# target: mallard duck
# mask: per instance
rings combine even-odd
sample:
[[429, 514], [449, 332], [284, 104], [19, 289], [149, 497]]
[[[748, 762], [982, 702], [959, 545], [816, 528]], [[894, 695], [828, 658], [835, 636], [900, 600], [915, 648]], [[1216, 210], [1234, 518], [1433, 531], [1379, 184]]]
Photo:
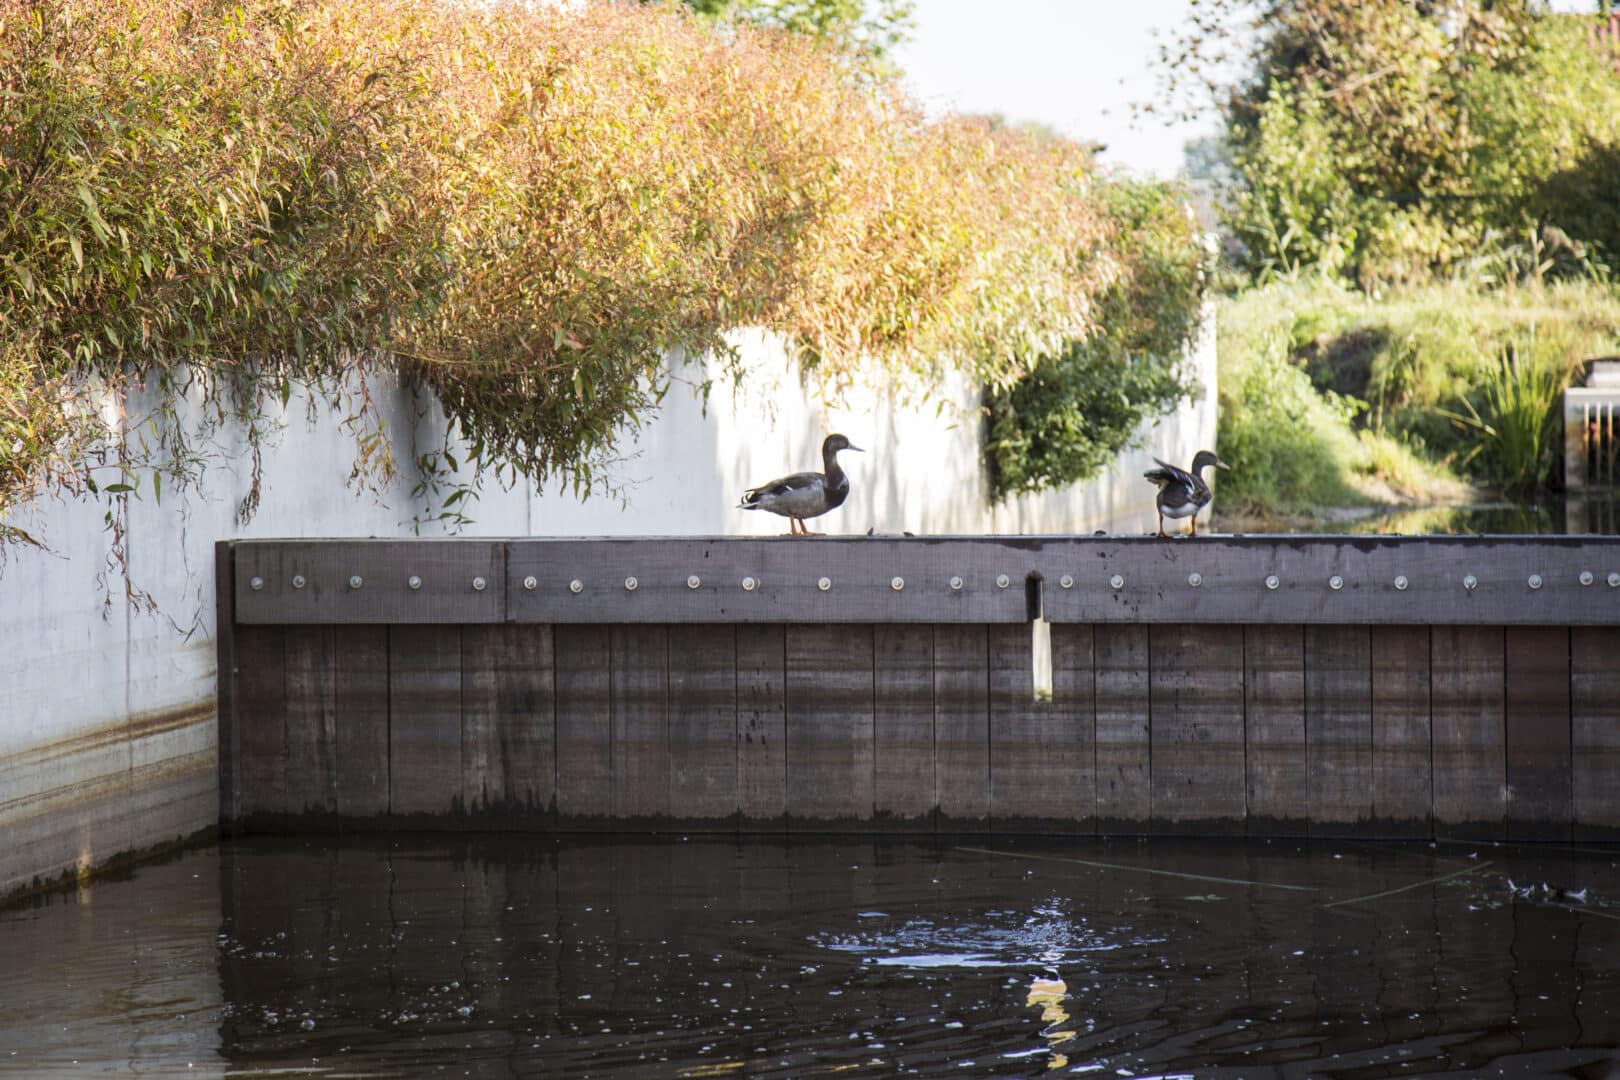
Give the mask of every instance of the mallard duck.
[[745, 491], [738, 508], [753, 510], [764, 510], [790, 518], [790, 535], [811, 535], [804, 523], [807, 518], [818, 516], [842, 504], [850, 491], [849, 479], [838, 463], [836, 455], [841, 450], [862, 451], [841, 434], [832, 434], [825, 439], [822, 446], [824, 472], [801, 472], [782, 477]]
[[1159, 468], [1147, 471], [1143, 476], [1159, 486], [1156, 502], [1159, 518], [1159, 537], [1165, 537], [1164, 518], [1191, 518], [1190, 535], [1196, 535], [1196, 514], [1211, 501], [1212, 494], [1201, 474], [1204, 469], [1212, 465], [1223, 470], [1229, 470], [1229, 466], [1209, 450], [1199, 450], [1193, 459], [1190, 470], [1186, 471], [1155, 458]]

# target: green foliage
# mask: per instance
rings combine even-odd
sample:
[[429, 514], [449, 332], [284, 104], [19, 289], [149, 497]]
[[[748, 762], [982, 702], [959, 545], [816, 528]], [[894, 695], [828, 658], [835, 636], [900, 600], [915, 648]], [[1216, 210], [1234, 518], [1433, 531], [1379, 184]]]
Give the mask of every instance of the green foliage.
[[[1457, 283], [1395, 289], [1376, 299], [1319, 278], [1257, 288], [1222, 301], [1217, 308], [1221, 373], [1220, 453], [1236, 467], [1222, 478], [1222, 504], [1268, 513], [1338, 505], [1348, 497], [1386, 502], [1452, 500], [1461, 493], [1456, 479], [1521, 493], [1556, 483], [1558, 396], [1578, 360], [1620, 351], [1620, 298], [1606, 286], [1576, 282], [1530, 288], [1484, 290]], [[1270, 464], [1287, 455], [1297, 459], [1282, 466]]]
[[1371, 288], [1450, 274], [1474, 274], [1483, 282], [1601, 274], [1620, 252], [1620, 211], [1615, 210], [1616, 153], [1620, 151], [1620, 80], [1611, 58], [1594, 45], [1590, 18], [1550, 15], [1525, 2], [1432, 5], [1386, 0], [1349, 5], [1330, 0], [1272, 0], [1253, 81], [1233, 94], [1227, 107], [1237, 180], [1230, 225], [1246, 247], [1246, 267], [1263, 280], [1308, 268]]
[[1237, 507], [1287, 512], [1310, 506], [1345, 506], [1363, 501], [1347, 477], [1361, 450], [1350, 424], [1353, 408], [1335, 394], [1318, 392], [1303, 369], [1289, 362], [1286, 337], [1282, 327], [1273, 327], [1250, 345], [1253, 350], [1239, 362], [1222, 365], [1217, 452], [1234, 467], [1220, 479], [1223, 509]]
[[986, 457], [997, 498], [1075, 483], [1095, 475], [1137, 436], [1144, 420], [1171, 410], [1194, 390], [1183, 370], [1184, 354], [1200, 328], [1205, 275], [1198, 237], [1182, 190], [1175, 185], [1119, 179], [1102, 187], [1102, 205], [1115, 231], [1111, 246], [1126, 266], [1128, 275], [1099, 295], [1096, 319], [1101, 332], [1066, 344], [1061, 352], [1039, 356], [1015, 384], [986, 392], [987, 424]]
[[[744, 3], [722, 33], [680, 9], [613, 4], [468, 6], [449, 0], [163, 0], [0, 0], [0, 433], [11, 433], [0, 468], [0, 522], [41, 489], [163, 468], [184, 484], [202, 472], [201, 437], [187, 442], [175, 408], [184, 400], [205, 402], [215, 422], [245, 422], [256, 463], [259, 435], [295, 385], [308, 385], [337, 405], [353, 430], [361, 483], [391, 476], [396, 454], [370, 400], [371, 379], [384, 372], [430, 390], [471, 452], [458, 475], [521, 475], [593, 489], [616, 441], [656, 407], [667, 385], [666, 357], [727, 351], [727, 330], [758, 325], [798, 340], [827, 388], [869, 373], [926, 378], [951, 365], [1003, 384], [1020, 372], [1019, 357], [1049, 352], [1091, 330], [1096, 294], [1125, 272], [1104, 243], [1089, 155], [1077, 145], [955, 118], [929, 122], [884, 78], [804, 35], [756, 28], [758, 22], [808, 29], [835, 43], [903, 22], [905, 4], [880, 4], [875, 24], [846, 3]], [[143, 432], [100, 421], [104, 397], [136, 382], [157, 390], [158, 414]], [[416, 451], [401, 458], [438, 477]]]

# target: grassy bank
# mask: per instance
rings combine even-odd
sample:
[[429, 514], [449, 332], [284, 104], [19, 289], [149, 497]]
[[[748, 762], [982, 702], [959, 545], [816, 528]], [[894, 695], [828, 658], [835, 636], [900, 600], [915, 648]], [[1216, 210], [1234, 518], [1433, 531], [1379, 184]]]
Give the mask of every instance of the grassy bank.
[[1283, 518], [1336, 508], [1457, 502], [1483, 492], [1529, 493], [1559, 487], [1559, 393], [1592, 356], [1620, 354], [1620, 291], [1590, 283], [1486, 291], [1457, 283], [1414, 287], [1372, 297], [1322, 281], [1292, 281], [1243, 292], [1220, 299], [1218, 310], [1220, 406], [1219, 453], [1235, 467], [1221, 478], [1221, 514], [1228, 521]]

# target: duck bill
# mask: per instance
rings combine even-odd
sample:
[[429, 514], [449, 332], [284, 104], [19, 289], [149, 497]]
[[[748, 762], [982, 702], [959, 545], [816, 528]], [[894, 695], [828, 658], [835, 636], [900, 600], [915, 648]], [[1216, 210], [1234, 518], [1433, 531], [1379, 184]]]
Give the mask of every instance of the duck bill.
[[1231, 466], [1218, 459], [1215, 462], [1216, 467], [1224, 471], [1230, 471]]
[[845, 447], [845, 449], [854, 451], [859, 452], [866, 452], [860, 447], [856, 446], [852, 444], [850, 444]]

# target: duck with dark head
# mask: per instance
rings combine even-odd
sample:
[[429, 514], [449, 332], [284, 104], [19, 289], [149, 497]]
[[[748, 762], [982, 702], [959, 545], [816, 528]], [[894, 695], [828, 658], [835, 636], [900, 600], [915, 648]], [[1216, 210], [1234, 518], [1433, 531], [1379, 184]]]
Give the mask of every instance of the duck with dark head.
[[838, 463], [837, 454], [842, 450], [862, 451], [841, 434], [832, 434], [825, 439], [822, 446], [824, 471], [793, 473], [748, 490], [743, 495], [738, 508], [750, 510], [764, 510], [789, 518], [791, 535], [811, 535], [805, 524], [806, 519], [818, 516], [843, 504], [850, 491], [849, 478]]
[[1165, 537], [1164, 518], [1191, 518], [1189, 535], [1196, 536], [1196, 516], [1201, 509], [1210, 503], [1213, 495], [1202, 475], [1204, 469], [1211, 466], [1227, 471], [1231, 467], [1220, 460], [1216, 454], [1207, 450], [1200, 450], [1195, 455], [1188, 471], [1155, 458], [1158, 468], [1147, 471], [1143, 476], [1159, 486], [1156, 502], [1159, 519], [1158, 536]]

